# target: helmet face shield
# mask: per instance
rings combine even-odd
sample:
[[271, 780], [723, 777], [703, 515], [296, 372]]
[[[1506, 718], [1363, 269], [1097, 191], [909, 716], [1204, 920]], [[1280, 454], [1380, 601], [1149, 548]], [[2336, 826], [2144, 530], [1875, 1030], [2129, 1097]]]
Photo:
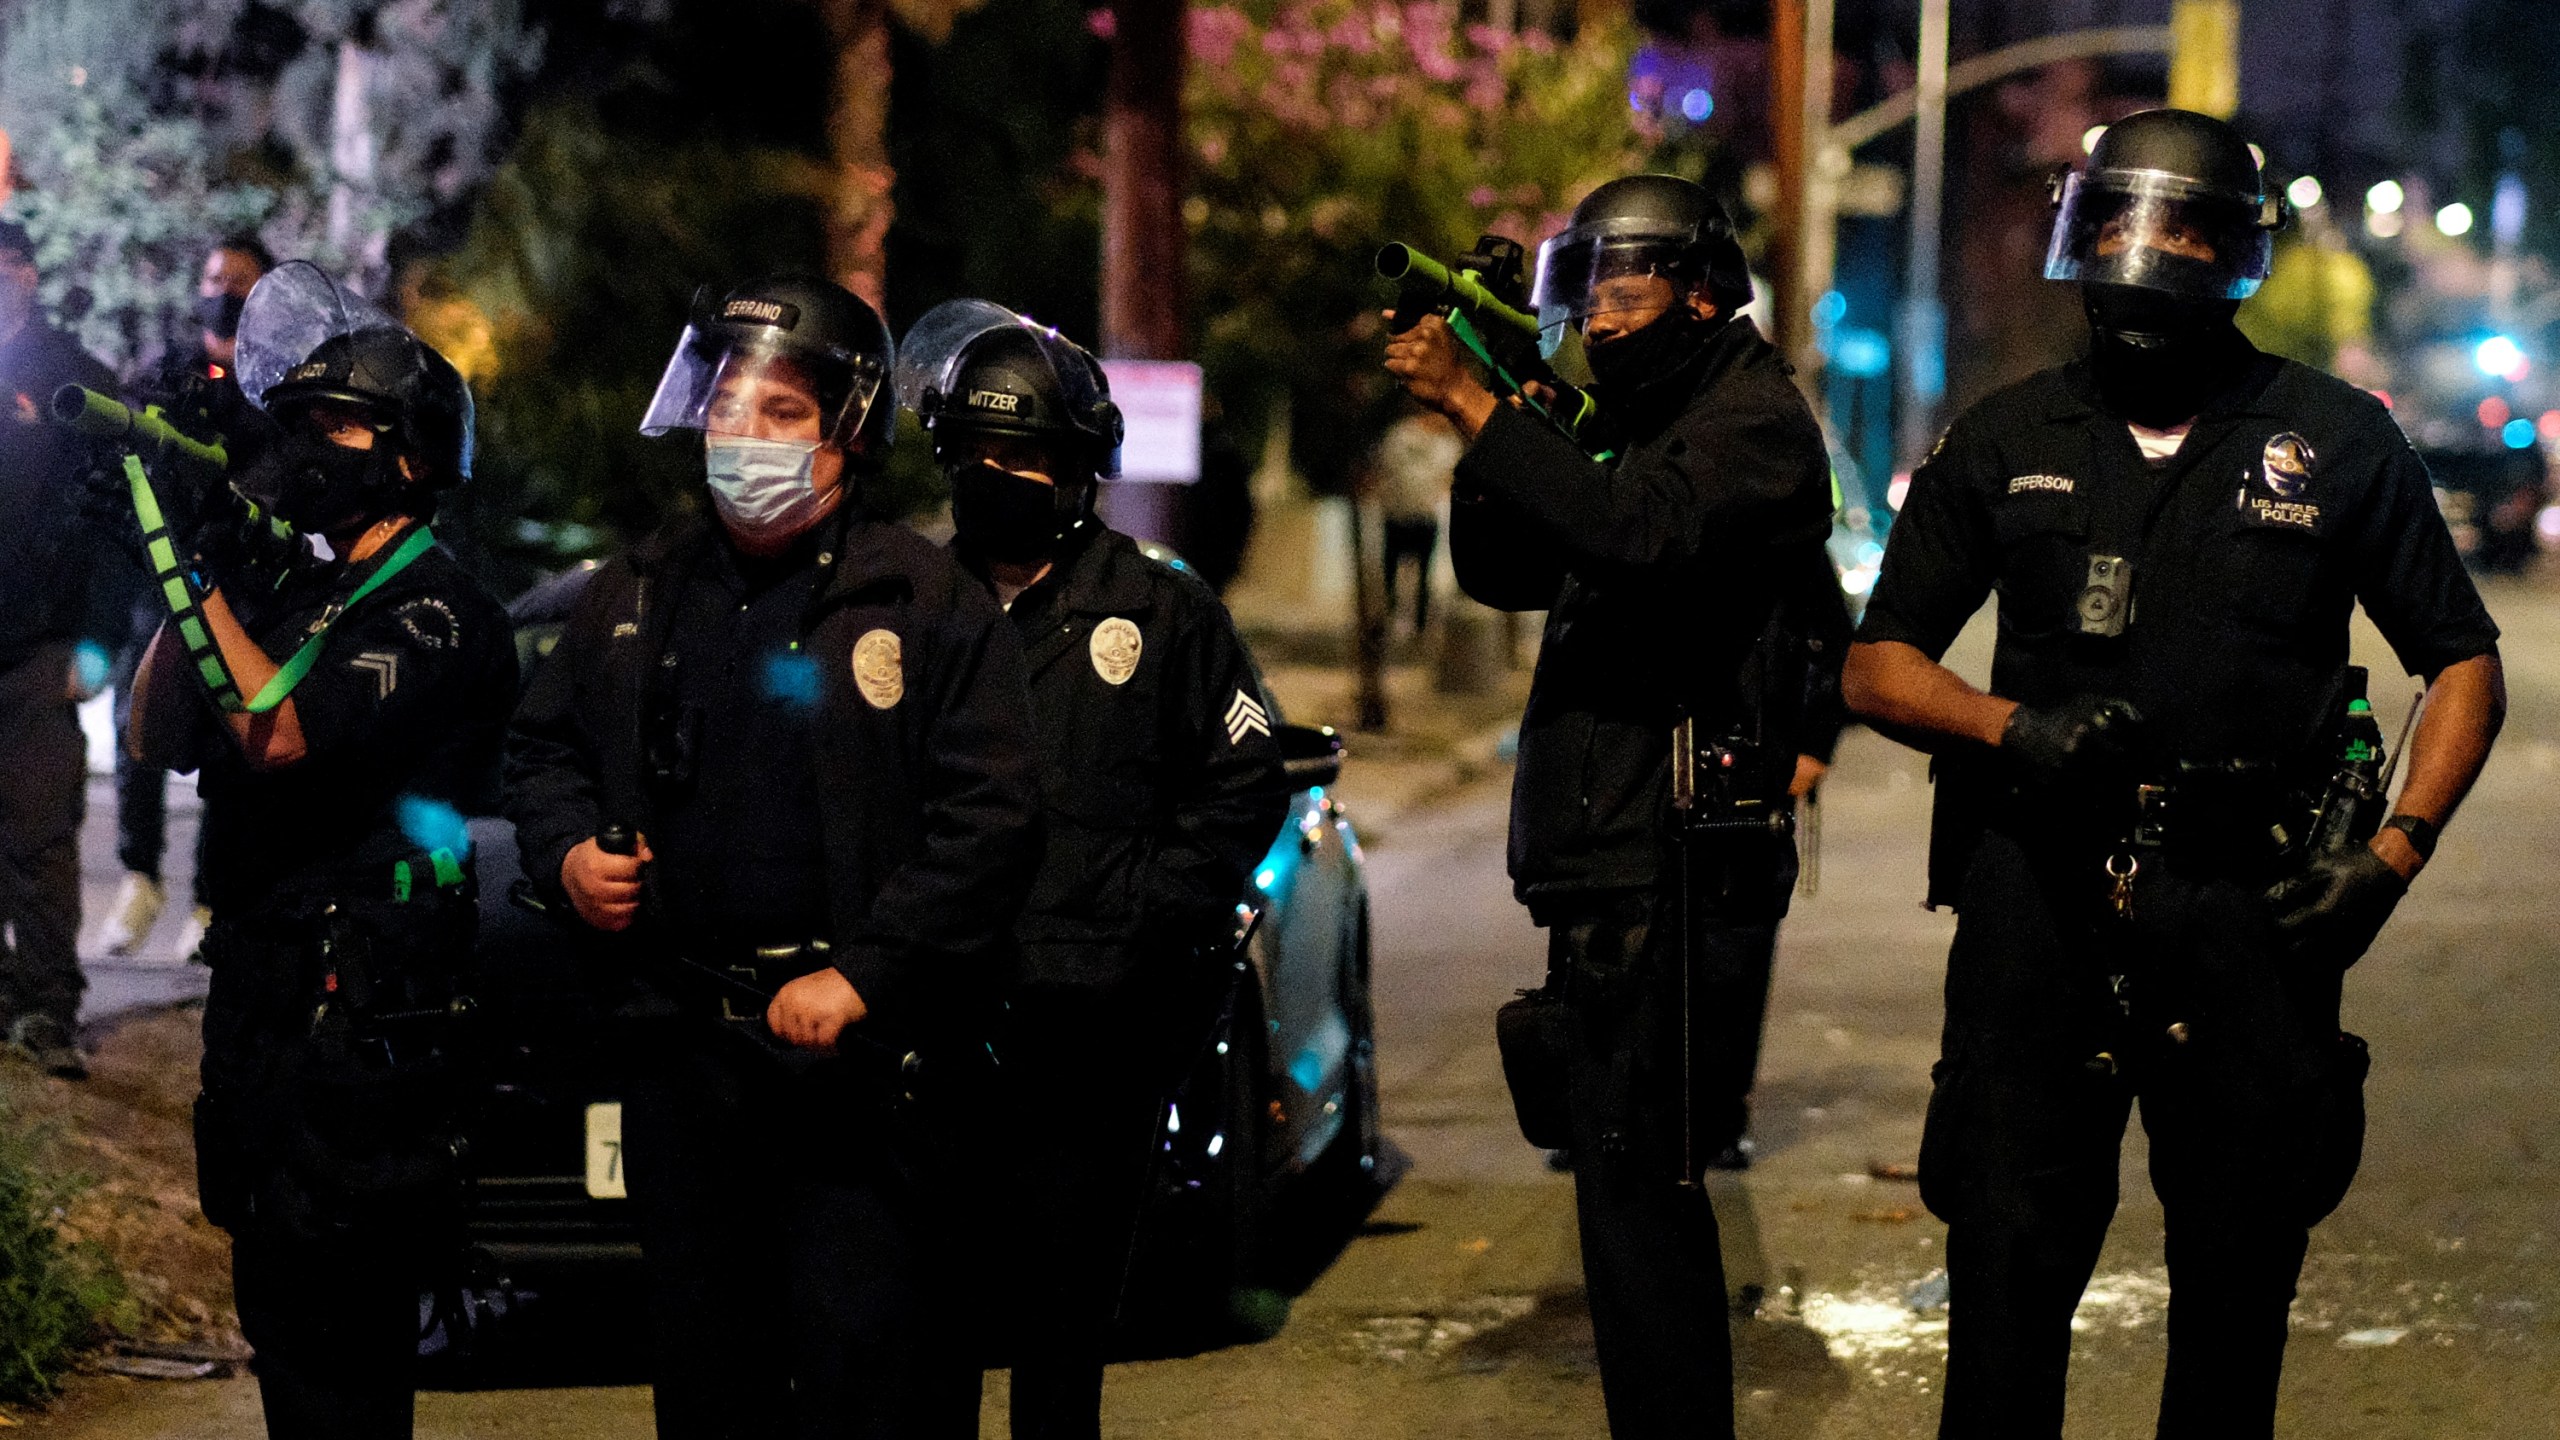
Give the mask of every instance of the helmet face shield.
[[778, 330], [721, 323], [686, 327], [639, 428], [654, 437], [676, 429], [846, 445], [859, 431], [884, 391], [887, 375], [880, 363], [869, 356], [790, 344]]
[[266, 393], [285, 382], [329, 341], [383, 329], [407, 336], [407, 329], [376, 305], [343, 288], [310, 262], [297, 260], [280, 265], [259, 280], [241, 306], [233, 369], [245, 395], [264, 409]]
[[1698, 228], [1642, 218], [1610, 218], [1570, 228], [1549, 239], [1540, 248], [1530, 301], [1540, 324], [1540, 351], [1552, 359], [1569, 330], [1578, 331], [1599, 315], [1646, 311], [1657, 314], [1683, 301], [1704, 278], [1697, 259]]
[[2207, 190], [2193, 182], [2163, 171], [2112, 169], [2068, 174], [2063, 181], [2044, 272], [2047, 279], [2142, 288], [2200, 301], [2239, 300], [2254, 294], [2270, 272], [2274, 231], [2266, 207]]
[[939, 452], [952, 432], [962, 429], [1020, 436], [1075, 447], [1094, 456], [1096, 474], [1116, 475], [1122, 422], [1099, 366], [1087, 352], [1055, 331], [990, 302], [965, 298], [939, 305], [918, 320], [899, 347], [896, 381], [898, 402], [908, 407], [935, 433]]

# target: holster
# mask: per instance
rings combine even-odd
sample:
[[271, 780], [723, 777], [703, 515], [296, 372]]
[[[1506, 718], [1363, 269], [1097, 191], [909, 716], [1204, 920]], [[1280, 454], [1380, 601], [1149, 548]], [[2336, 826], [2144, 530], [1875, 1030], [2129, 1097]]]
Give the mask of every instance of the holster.
[[1550, 985], [1522, 991], [1497, 1010], [1496, 1035], [1506, 1082], [1522, 1135], [1532, 1145], [1547, 1149], [1563, 1149], [1571, 1144], [1569, 1085], [1571, 1048], [1574, 1042], [1574, 1017], [1569, 1004]]

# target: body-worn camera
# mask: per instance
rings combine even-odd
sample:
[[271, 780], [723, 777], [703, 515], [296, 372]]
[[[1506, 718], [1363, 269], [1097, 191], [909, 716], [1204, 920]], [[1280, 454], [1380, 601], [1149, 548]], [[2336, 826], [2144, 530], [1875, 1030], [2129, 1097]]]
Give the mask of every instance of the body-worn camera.
[[2075, 601], [2080, 634], [2102, 637], [2120, 637], [2131, 624], [2133, 600], [2131, 562], [2122, 556], [2089, 554], [2084, 584]]

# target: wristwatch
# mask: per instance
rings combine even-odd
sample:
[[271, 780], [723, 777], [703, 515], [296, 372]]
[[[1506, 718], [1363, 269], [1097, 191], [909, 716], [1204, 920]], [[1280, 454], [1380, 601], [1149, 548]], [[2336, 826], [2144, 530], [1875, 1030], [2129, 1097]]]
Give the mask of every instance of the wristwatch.
[[2386, 821], [2384, 827], [2401, 831], [2423, 862], [2430, 859], [2436, 848], [2440, 831], [2435, 824], [2415, 815], [2398, 814]]

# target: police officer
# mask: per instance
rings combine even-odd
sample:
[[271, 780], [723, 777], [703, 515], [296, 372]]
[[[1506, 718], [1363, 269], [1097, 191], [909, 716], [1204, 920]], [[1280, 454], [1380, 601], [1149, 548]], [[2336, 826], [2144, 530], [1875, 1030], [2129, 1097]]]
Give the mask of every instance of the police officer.
[[641, 426], [644, 433], [698, 432], [714, 519], [687, 518], [598, 571], [517, 712], [507, 801], [530, 876], [595, 932], [631, 934], [615, 952], [663, 1001], [632, 1037], [622, 1142], [651, 1288], [656, 1416], [662, 1437], [922, 1436], [974, 1432], [974, 1390], [950, 1340], [944, 1306], [959, 1299], [938, 1226], [954, 1205], [924, 1103], [956, 1086], [988, 1042], [980, 1022], [1037, 843], [1037, 785], [1019, 647], [993, 600], [938, 547], [861, 510], [859, 482], [883, 464], [895, 421], [890, 335], [869, 305], [825, 280], [772, 276], [696, 309]]
[[[1941, 1435], [2053, 1435], [2061, 1424], [2071, 1318], [2116, 1205], [2120, 1135], [2138, 1098], [2165, 1220], [2172, 1293], [2162, 1435], [2265, 1436], [2271, 1432], [2288, 1313], [2310, 1228], [2341, 1199], [2361, 1155], [2363, 1045], [2338, 1029], [2341, 979], [2381, 927], [2479, 770], [2504, 711], [2496, 634], [2438, 516], [2426, 470], [2378, 400], [2314, 370], [2256, 352], [2233, 325], [2237, 305], [2263, 280], [2281, 208], [2243, 139], [2219, 120], [2162, 109], [2118, 121], [2061, 187], [2046, 276], [2079, 283], [2093, 337], [2086, 359], [2032, 376], [1966, 411], [1915, 475], [1844, 678], [1852, 708], [1937, 753], [1940, 776], [1930, 898], [1957, 906], [1944, 1038], [1921, 1156], [1924, 1199], [1948, 1224], [1953, 1327]], [[2371, 839], [2313, 846], [2312, 807], [2373, 743], [2348, 671], [2348, 617], [2360, 602], [2428, 694], [2395, 813]], [[2000, 598], [1990, 694], [1936, 663], [1967, 619], [1995, 589]]]
[[[1803, 693], [1800, 663], [1786, 679], [1749, 678], [1783, 621], [1781, 598], [1819, 555], [1832, 507], [1822, 438], [1774, 350], [1734, 313], [1751, 292], [1729, 219], [1700, 187], [1669, 176], [1636, 176], [1600, 186], [1540, 252], [1533, 296], [1554, 340], [1577, 328], [1598, 381], [1599, 416], [1575, 443], [1523, 407], [1501, 402], [1462, 365], [1446, 324], [1427, 318], [1388, 345], [1387, 364], [1417, 399], [1449, 416], [1470, 441], [1453, 489], [1452, 557], [1467, 593], [1500, 609], [1549, 611], [1531, 697], [1521, 724], [1508, 859], [1516, 893], [1550, 934], [1550, 986], [1569, 1002], [1568, 1106], [1585, 1267], [1612, 1433], [1623, 1437], [1732, 1434], [1731, 1375], [1721, 1260], [1712, 1212], [1699, 1182], [1699, 1069], [1683, 1066], [1701, 977], [1763, 957], [1792, 877], [1792, 850], [1766, 819], [1781, 807], [1797, 748], [1780, 711]], [[1681, 815], [1718, 826], [1683, 845]]]
[[[475, 920], [472, 861], [462, 814], [489, 803], [517, 666], [504, 611], [427, 529], [441, 491], [469, 478], [473, 439], [470, 391], [451, 365], [385, 314], [298, 262], [275, 271], [249, 298], [240, 335], [244, 388], [278, 423], [280, 439], [232, 484], [165, 471], [133, 506], [172, 612], [140, 666], [126, 740], [146, 762], [202, 772], [209, 993], [196, 1141], [204, 1212], [233, 1235], [236, 1304], [256, 1362], [269, 1433], [278, 1437], [408, 1436], [420, 1295], [455, 1242], [467, 973]], [[250, 519], [243, 496], [329, 546], [329, 561]]]
[[[199, 334], [196, 352], [163, 369], [153, 400], [177, 426], [198, 438], [223, 442], [233, 468], [246, 467], [267, 430], [243, 393], [234, 372], [237, 334], [247, 295], [276, 262], [254, 234], [226, 236], [206, 253], [197, 284]], [[119, 860], [125, 868], [98, 939], [110, 955], [131, 953], [148, 937], [167, 903], [161, 868], [166, 828], [166, 773], [141, 763], [119, 747], [115, 768]], [[117, 652], [112, 677], [119, 729], [129, 709], [133, 674], [166, 609], [145, 578], [137, 575], [126, 600], [131, 629]], [[198, 902], [175, 948], [180, 955], [194, 955], [209, 913]]]
[[83, 982], [76, 955], [80, 902], [78, 842], [86, 776], [85, 751], [74, 707], [102, 686], [117, 625], [111, 607], [89, 603], [121, 565], [80, 523], [80, 477], [87, 463], [81, 444], [44, 422], [44, 407], [54, 389], [68, 382], [110, 389], [113, 375], [42, 317], [33, 242], [23, 227], [0, 221], [0, 753], [11, 758], [0, 770], [0, 1038], [55, 1076], [81, 1079], [87, 1072], [73, 1033]]
[[1011, 1429], [1017, 1440], [1098, 1437], [1104, 1355], [1140, 1209], [1156, 1126], [1175, 1075], [1205, 1041], [1215, 989], [1228, 977], [1235, 904], [1286, 813], [1287, 791], [1266, 694], [1227, 613], [1203, 582], [1095, 518], [1097, 481], [1113, 470], [1123, 425], [1099, 363], [1072, 342], [987, 301], [955, 300], [925, 314], [900, 346], [899, 391], [925, 421], [953, 490], [954, 553], [1004, 604], [1028, 663], [1046, 835], [1029, 902], [1014, 931], [1021, 945], [1002, 1048], [1006, 1132], [1020, 1179], [998, 1189], [1012, 1264]]

